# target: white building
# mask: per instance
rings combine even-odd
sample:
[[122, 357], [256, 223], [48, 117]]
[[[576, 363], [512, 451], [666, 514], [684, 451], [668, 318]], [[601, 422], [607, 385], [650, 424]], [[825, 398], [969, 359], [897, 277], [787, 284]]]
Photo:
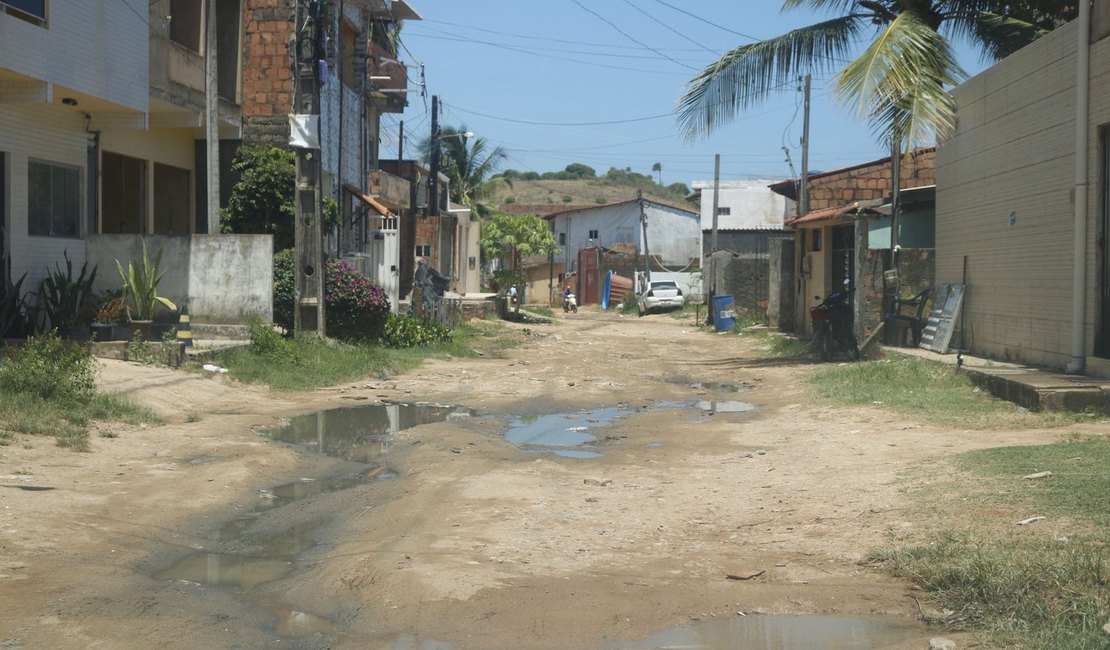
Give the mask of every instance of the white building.
[[[730, 250], [739, 253], [766, 253], [769, 239], [789, 235], [784, 228], [784, 219], [793, 209], [793, 202], [772, 191], [769, 187], [779, 181], [769, 180], [720, 181], [717, 216], [717, 248]], [[693, 185], [694, 193], [691, 200], [700, 200], [701, 211], [702, 255], [711, 254], [713, 221], [714, 181], [695, 181]]]

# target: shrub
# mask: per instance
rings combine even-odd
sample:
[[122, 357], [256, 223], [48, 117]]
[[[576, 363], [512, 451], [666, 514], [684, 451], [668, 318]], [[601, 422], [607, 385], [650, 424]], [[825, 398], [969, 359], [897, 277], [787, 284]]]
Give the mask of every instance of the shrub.
[[281, 336], [273, 326], [256, 318], [252, 318], [249, 323], [250, 349], [253, 354], [271, 359], [287, 360], [297, 364], [302, 360], [299, 348], [291, 341]]
[[[390, 310], [389, 300], [383, 289], [372, 283], [347, 263], [328, 256], [325, 261], [325, 288], [326, 329], [329, 337], [348, 340], [380, 339]], [[274, 256], [274, 323], [289, 331], [293, 331], [294, 249], [287, 249]]]
[[451, 338], [451, 332], [449, 328], [436, 322], [412, 317], [391, 314], [386, 322], [382, 339], [383, 344], [392, 348], [409, 348], [449, 342]]
[[19, 393], [50, 400], [70, 400], [81, 403], [89, 403], [95, 394], [95, 368], [92, 357], [80, 344], [62, 340], [54, 331], [41, 336], [30, 337], [23, 346], [10, 350], [6, 359], [0, 360], [0, 392], [8, 395]]

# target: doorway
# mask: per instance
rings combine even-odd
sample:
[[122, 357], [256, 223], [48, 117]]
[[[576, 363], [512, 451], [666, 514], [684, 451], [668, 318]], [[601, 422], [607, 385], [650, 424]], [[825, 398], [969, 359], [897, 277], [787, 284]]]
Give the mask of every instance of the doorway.
[[[1093, 354], [1100, 358], [1110, 358], [1110, 126], [1104, 126], [1099, 132], [1099, 226], [1097, 244], [1097, 249], [1099, 272], [1098, 280], [1099, 301]], [[1075, 200], [1083, 200], [1082, 196]]]

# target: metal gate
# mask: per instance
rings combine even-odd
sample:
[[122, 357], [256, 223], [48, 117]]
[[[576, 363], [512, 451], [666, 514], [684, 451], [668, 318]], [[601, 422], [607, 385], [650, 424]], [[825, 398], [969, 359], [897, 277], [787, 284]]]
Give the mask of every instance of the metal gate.
[[363, 273], [384, 289], [390, 301], [391, 309], [396, 313], [398, 312], [400, 276], [400, 240], [398, 226], [398, 217], [393, 216], [389, 217], [377, 216], [371, 219], [370, 240], [365, 248], [367, 252], [366, 268]]

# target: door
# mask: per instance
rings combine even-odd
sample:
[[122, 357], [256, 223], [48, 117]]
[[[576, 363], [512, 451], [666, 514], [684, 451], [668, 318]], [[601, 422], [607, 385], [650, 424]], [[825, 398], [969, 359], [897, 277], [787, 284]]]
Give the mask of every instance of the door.
[[1110, 358], [1110, 127], [1103, 127], [1099, 135], [1099, 208], [1100, 212], [1097, 248], [1099, 271], [1098, 281], [1099, 301], [1094, 346], [1094, 356], [1102, 358]]

